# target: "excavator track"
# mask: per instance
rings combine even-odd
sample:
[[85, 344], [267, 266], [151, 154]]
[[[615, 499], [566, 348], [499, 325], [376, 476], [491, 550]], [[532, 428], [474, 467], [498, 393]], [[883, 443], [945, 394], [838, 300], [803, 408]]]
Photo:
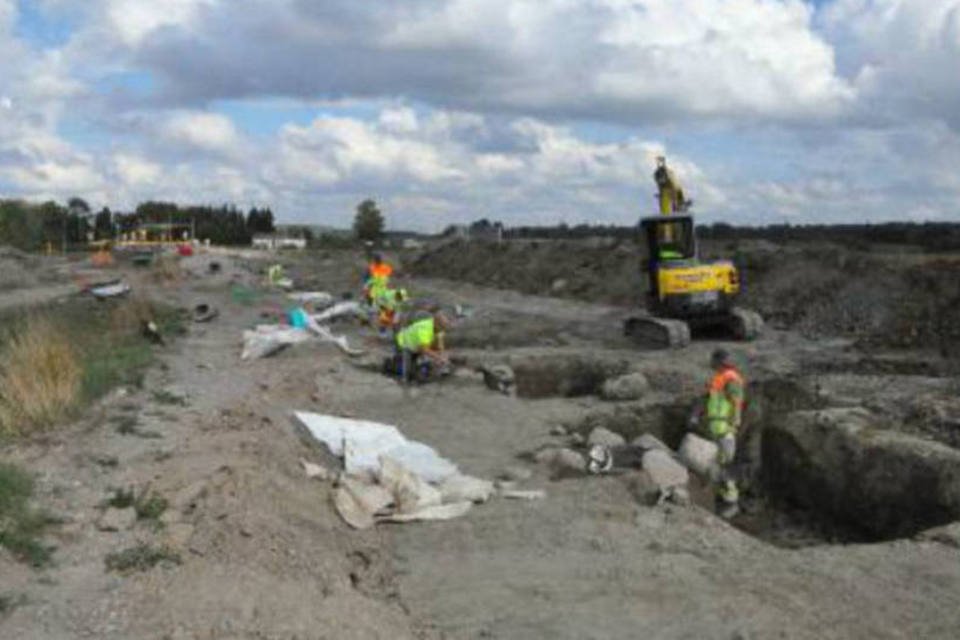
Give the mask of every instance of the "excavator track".
[[686, 321], [667, 319], [650, 316], [638, 316], [629, 318], [624, 322], [624, 334], [639, 346], [646, 348], [683, 348], [689, 345], [691, 340], [690, 329]]
[[730, 312], [728, 323], [729, 329], [735, 339], [745, 341], [751, 341], [756, 339], [762, 334], [764, 327], [764, 322], [759, 313], [751, 310], [734, 307]]

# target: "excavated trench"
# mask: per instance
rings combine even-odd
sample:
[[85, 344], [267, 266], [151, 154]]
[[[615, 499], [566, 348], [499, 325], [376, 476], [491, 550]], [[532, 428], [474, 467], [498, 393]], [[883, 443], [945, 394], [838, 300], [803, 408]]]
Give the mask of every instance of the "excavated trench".
[[[799, 378], [769, 378], [750, 384], [747, 428], [741, 437], [736, 468], [743, 491], [743, 511], [733, 523], [751, 535], [775, 545], [790, 548], [816, 545], [874, 542], [913, 536], [921, 531], [960, 520], [960, 450], [888, 428], [881, 416], [859, 408], [828, 407], [817, 391], [815, 379]], [[629, 368], [626, 362], [579, 356], [546, 356], [513, 362], [519, 396], [527, 398], [595, 395], [607, 379], [623, 374]], [[643, 433], [651, 433], [676, 449], [685, 433], [691, 397], [651, 395], [636, 401], [612, 403], [586, 415], [574, 428], [586, 436], [594, 427], [604, 427], [624, 436], [628, 441]], [[694, 485], [692, 494], [701, 505], [709, 508], [709, 493]]]

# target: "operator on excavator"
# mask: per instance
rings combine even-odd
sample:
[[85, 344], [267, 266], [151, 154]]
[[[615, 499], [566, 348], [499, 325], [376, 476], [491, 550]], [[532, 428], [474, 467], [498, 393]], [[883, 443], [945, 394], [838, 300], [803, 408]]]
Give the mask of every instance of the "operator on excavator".
[[695, 431], [700, 427], [702, 418], [706, 417], [708, 434], [718, 445], [717, 475], [714, 479], [717, 493], [717, 512], [721, 517], [729, 519], [739, 513], [739, 493], [732, 467], [736, 451], [737, 433], [742, 424], [742, 416], [745, 397], [745, 385], [743, 377], [736, 368], [729, 353], [723, 349], [716, 349], [711, 356], [710, 365], [714, 373], [707, 386], [705, 395], [695, 407], [690, 417], [690, 428]]
[[[664, 156], [658, 156], [657, 161], [657, 166], [653, 176], [654, 180], [658, 187], [658, 203], [660, 214], [666, 216], [686, 212], [693, 203], [686, 199], [681, 184], [673, 171], [668, 167]], [[684, 258], [683, 254], [674, 247], [669, 246], [671, 239], [670, 227], [663, 227], [665, 237], [660, 238], [664, 245], [659, 252], [658, 258], [666, 260]]]

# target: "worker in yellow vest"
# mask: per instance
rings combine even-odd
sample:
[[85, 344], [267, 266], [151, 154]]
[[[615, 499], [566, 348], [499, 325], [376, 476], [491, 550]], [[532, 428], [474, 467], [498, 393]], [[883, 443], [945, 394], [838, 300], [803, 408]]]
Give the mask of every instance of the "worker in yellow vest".
[[403, 380], [408, 383], [421, 375], [424, 367], [432, 367], [442, 371], [450, 365], [443, 348], [444, 344], [444, 334], [449, 327], [449, 321], [439, 310], [421, 312], [413, 316], [409, 325], [397, 332], [395, 340], [400, 362], [400, 374]]
[[707, 434], [718, 444], [717, 476], [714, 480], [716, 484], [718, 514], [725, 518], [731, 518], [739, 512], [739, 493], [732, 467], [736, 452], [737, 433], [741, 426], [745, 396], [745, 385], [743, 377], [736, 368], [729, 353], [723, 349], [717, 349], [711, 356], [710, 363], [713, 373], [701, 403], [696, 406], [690, 418], [690, 427], [697, 430], [705, 417]]

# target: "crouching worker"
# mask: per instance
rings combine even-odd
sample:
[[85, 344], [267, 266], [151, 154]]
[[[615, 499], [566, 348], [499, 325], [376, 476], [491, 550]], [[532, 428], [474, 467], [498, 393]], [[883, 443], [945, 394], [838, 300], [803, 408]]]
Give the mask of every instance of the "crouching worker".
[[706, 419], [706, 432], [718, 445], [718, 472], [715, 480], [717, 496], [717, 514], [724, 518], [731, 518], [739, 512], [739, 493], [733, 469], [733, 464], [736, 452], [737, 434], [742, 424], [742, 416], [745, 397], [745, 386], [743, 377], [737, 370], [727, 350], [717, 349], [711, 356], [710, 365], [714, 373], [708, 384], [705, 396], [697, 404], [690, 417], [691, 430], [698, 430]]
[[407, 293], [405, 289], [385, 289], [376, 302], [377, 304], [377, 325], [382, 335], [388, 331], [396, 328], [401, 320], [401, 316], [408, 298]]
[[422, 382], [430, 378], [434, 372], [442, 375], [449, 370], [449, 361], [444, 349], [444, 335], [449, 326], [449, 320], [441, 312], [435, 311], [415, 315], [408, 326], [398, 331], [396, 335], [396, 353], [394, 360], [399, 369], [398, 373], [406, 384], [414, 380]]

